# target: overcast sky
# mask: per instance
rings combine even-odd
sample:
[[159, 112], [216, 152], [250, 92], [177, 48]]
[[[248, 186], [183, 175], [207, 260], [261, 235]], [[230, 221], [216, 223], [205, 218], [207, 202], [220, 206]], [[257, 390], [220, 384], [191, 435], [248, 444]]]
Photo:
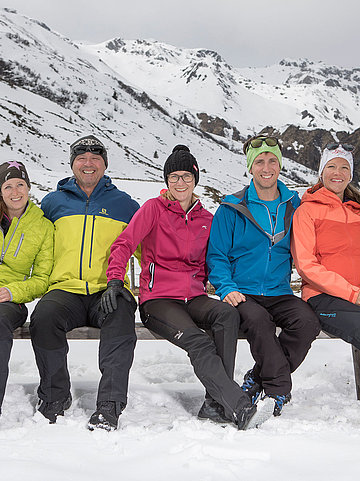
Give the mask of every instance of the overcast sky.
[[116, 37], [127, 39], [149, 38], [186, 48], [206, 48], [218, 51], [232, 66], [264, 66], [277, 63], [283, 58], [307, 58], [345, 67], [360, 67], [360, 0], [149, 0], [1, 0], [1, 6], [15, 8], [18, 12], [45, 22], [50, 28], [74, 40], [81, 40], [90, 43], [98, 43]]

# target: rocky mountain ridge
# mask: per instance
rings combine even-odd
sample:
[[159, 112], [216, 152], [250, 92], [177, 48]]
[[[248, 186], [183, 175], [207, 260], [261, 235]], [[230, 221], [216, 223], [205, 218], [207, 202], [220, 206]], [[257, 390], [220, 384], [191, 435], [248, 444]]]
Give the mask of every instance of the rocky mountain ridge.
[[[314, 175], [307, 167], [316, 168], [321, 144], [326, 138], [352, 139], [358, 145], [359, 140], [356, 126], [360, 125], [358, 70], [330, 68], [332, 76], [325, 80], [324, 66], [307, 61], [281, 61], [279, 65], [258, 69], [237, 69], [231, 66], [216, 52], [204, 49], [181, 49], [151, 40], [125, 40], [118, 38], [93, 46], [78, 44], [52, 30], [40, 21], [30, 19], [10, 9], [0, 10], [1, 38], [0, 53], [0, 162], [12, 155], [22, 155], [35, 166], [70, 173], [67, 161], [69, 144], [78, 136], [91, 132], [104, 139], [115, 162], [110, 163], [110, 173], [117, 178], [161, 181], [163, 161], [176, 143], [188, 144], [198, 159], [202, 169], [201, 184], [216, 196], [248, 182], [242, 145], [248, 136], [265, 129], [280, 136], [284, 142], [287, 167], [281, 178], [287, 182], [302, 183], [313, 180]], [[325, 85], [328, 80], [344, 79], [343, 87]], [[311, 85], [303, 81], [310, 72], [313, 78], [324, 79]], [[206, 159], [203, 168], [201, 159]]]

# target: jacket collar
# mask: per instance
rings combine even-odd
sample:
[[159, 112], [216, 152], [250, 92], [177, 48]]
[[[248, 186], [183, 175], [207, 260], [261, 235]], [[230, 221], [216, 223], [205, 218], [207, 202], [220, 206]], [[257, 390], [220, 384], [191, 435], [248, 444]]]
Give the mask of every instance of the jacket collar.
[[347, 200], [346, 202], [342, 202], [340, 198], [334, 193], [329, 190], [323, 186], [319, 186], [315, 185], [307, 190], [303, 195], [301, 200], [301, 204], [309, 202], [320, 204], [333, 206], [350, 205], [356, 210], [360, 211], [360, 206], [358, 203], [351, 200]]
[[[229, 203], [238, 204], [244, 200], [247, 202], [251, 202], [262, 203], [263, 201], [259, 199], [253, 180], [251, 180], [250, 185], [246, 186], [240, 191], [233, 194], [228, 195], [224, 198], [222, 202]], [[280, 202], [286, 202], [290, 200], [295, 194], [289, 190], [282, 181], [277, 180], [277, 185], [280, 195]]]
[[[79, 187], [74, 176], [68, 177], [63, 179], [58, 182], [57, 187], [57, 191], [66, 191], [71, 192], [82, 197], [84, 196], [87, 197], [85, 193]], [[90, 197], [95, 197], [98, 192], [102, 192], [104, 190], [110, 190], [116, 187], [112, 183], [111, 178], [105, 174], [99, 181], [95, 188]]]
[[158, 198], [163, 205], [168, 209], [175, 213], [182, 215], [185, 215], [191, 213], [189, 212], [194, 213], [199, 211], [203, 208], [200, 200], [198, 198], [194, 203], [189, 209], [187, 213], [185, 212], [184, 211], [179, 202], [180, 201], [172, 201], [165, 198], [161, 195]]

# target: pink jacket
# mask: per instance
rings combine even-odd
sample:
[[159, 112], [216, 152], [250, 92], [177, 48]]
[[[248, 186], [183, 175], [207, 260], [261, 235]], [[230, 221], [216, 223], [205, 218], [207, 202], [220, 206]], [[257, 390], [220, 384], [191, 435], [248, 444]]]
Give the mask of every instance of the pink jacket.
[[188, 213], [184, 212], [178, 201], [170, 201], [161, 196], [149, 200], [137, 211], [128, 225], [112, 246], [107, 273], [108, 281], [115, 279], [124, 279], [127, 262], [136, 249], [137, 245], [141, 242], [141, 259], [140, 292], [139, 299], [140, 303], [157, 298], [170, 298], [187, 300], [200, 295], [204, 295], [207, 278], [207, 271], [205, 261], [206, 252], [212, 219], [212, 214], [202, 207], [201, 203], [198, 199]]

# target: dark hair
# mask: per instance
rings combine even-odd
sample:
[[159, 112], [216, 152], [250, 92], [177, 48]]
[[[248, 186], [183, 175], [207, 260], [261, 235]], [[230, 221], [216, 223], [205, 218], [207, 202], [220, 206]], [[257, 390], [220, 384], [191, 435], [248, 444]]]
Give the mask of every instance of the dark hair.
[[0, 224], [3, 219], [3, 217], [6, 212], [6, 205], [3, 199], [1, 193], [0, 195]]
[[251, 141], [256, 139], [259, 138], [264, 138], [264, 139], [268, 137], [275, 138], [277, 139], [280, 152], [282, 152], [282, 146], [279, 140], [276, 136], [265, 134], [259, 134], [257, 135], [256, 135], [247, 139], [243, 146], [243, 152], [246, 156], [248, 147]]

